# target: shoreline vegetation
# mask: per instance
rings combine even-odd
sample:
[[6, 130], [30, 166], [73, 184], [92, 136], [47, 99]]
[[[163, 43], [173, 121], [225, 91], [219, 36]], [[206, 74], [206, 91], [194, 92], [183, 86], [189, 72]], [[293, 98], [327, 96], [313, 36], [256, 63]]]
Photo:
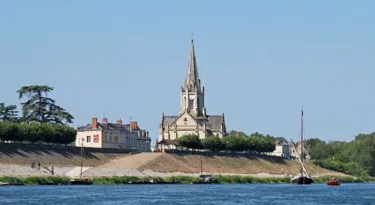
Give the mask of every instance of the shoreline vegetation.
[[[213, 184], [272, 184], [276, 183], [281, 184], [289, 184], [291, 179], [290, 177], [255, 177], [251, 176], [227, 175], [213, 175]], [[23, 183], [26, 185], [42, 185], [48, 183], [55, 183], [61, 185], [70, 185], [71, 178], [67, 177], [52, 176], [44, 177], [12, 177], [2, 176], [0, 179], [0, 183]], [[120, 177], [115, 176], [111, 177], [99, 177], [93, 178], [94, 185], [121, 185], [130, 184], [130, 182], [148, 181], [152, 178], [148, 177], [122, 176]], [[325, 182], [333, 177], [339, 178], [342, 183], [371, 183], [375, 182], [375, 178], [361, 178], [349, 176], [327, 176], [323, 176], [315, 177], [313, 183], [320, 184]], [[182, 184], [191, 184], [199, 181], [199, 177], [185, 176], [173, 176], [169, 177], [161, 178], [162, 177], [153, 178], [157, 183], [170, 182], [176, 180]]]

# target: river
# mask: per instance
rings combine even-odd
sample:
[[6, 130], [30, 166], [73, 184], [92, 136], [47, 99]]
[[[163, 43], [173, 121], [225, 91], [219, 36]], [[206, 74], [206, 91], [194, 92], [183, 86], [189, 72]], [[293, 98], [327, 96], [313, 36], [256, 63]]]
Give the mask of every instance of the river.
[[39, 205], [73, 205], [86, 204], [108, 205], [121, 204], [144, 205], [152, 204], [169, 205], [183, 205], [187, 204], [191, 205], [195, 204], [200, 205], [216, 205], [220, 204], [224, 205], [241, 204], [295, 204], [338, 205], [351, 204], [355, 205], [366, 204], [375, 204], [375, 184], [343, 184], [338, 187], [329, 187], [324, 184], [315, 184], [307, 186], [300, 186], [289, 184], [214, 184], [210, 185], [104, 185], [82, 186], [14, 186], [0, 187], [0, 204]]

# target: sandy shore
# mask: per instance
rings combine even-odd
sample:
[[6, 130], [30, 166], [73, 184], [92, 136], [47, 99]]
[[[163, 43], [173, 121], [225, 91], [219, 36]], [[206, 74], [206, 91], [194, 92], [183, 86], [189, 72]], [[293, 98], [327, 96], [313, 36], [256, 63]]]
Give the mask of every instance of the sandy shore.
[[[146, 176], [157, 177], [180, 176], [198, 176], [201, 174], [199, 173], [169, 172], [165, 173], [161, 172], [156, 172], [149, 170], [140, 171], [136, 169], [132, 168], [113, 168], [91, 167], [83, 167], [83, 175], [89, 177], [98, 177], [105, 176], [109, 177], [114, 176]], [[0, 176], [50, 176], [52, 175], [50, 171], [43, 167], [41, 167], [41, 170], [38, 170], [29, 166], [13, 165], [0, 165]], [[78, 177], [80, 173], [81, 167], [63, 167], [57, 166], [53, 168], [55, 171], [54, 175], [57, 176]], [[263, 173], [253, 174], [222, 173], [205, 173], [203, 174], [222, 175], [239, 175], [244, 176], [267, 177], [290, 177], [290, 175], [274, 174]], [[51, 169], [51, 166], [46, 168]]]

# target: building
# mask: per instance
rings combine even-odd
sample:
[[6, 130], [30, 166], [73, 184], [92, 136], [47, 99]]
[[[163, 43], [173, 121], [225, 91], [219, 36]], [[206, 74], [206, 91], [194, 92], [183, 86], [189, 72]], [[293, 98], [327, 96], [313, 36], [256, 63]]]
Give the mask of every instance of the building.
[[208, 115], [205, 106], [205, 88], [201, 85], [201, 81], [199, 78], [197, 65], [194, 46], [194, 42], [192, 39], [190, 50], [188, 66], [187, 75], [183, 85], [181, 88], [181, 106], [178, 115], [172, 116], [167, 116], [162, 113], [161, 121], [159, 125], [159, 134], [156, 146], [157, 150], [161, 151], [165, 149], [172, 149], [176, 148], [175, 140], [180, 137], [186, 134], [195, 134], [202, 138], [213, 136], [223, 137], [227, 135], [224, 114], [218, 115]]
[[275, 156], [279, 156], [286, 157], [290, 155], [289, 152], [289, 145], [287, 144], [283, 144], [281, 145], [275, 145], [275, 150], [272, 152], [266, 154], [268, 155]]
[[151, 152], [151, 140], [149, 137], [149, 132], [139, 128], [137, 121], [132, 121], [128, 124], [123, 124], [122, 120], [118, 120], [114, 123], [110, 123], [107, 118], [103, 118], [102, 122], [98, 122], [97, 118], [92, 118], [92, 123], [85, 126], [78, 127], [77, 132], [77, 137], [75, 142], [75, 146], [82, 146], [82, 138], [84, 147], [104, 148], [125, 149], [138, 151], [143, 152]]

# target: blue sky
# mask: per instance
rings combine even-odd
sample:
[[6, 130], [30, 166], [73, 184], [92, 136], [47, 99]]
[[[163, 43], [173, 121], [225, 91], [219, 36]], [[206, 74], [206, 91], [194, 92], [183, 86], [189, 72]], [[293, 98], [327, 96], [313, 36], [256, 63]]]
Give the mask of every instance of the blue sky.
[[120, 119], [128, 121], [130, 115], [143, 128], [149, 130], [154, 143], [158, 133], [158, 128], [162, 111], [167, 115], [177, 115], [180, 105], [180, 88], [186, 75], [191, 31], [193, 29], [200, 78], [206, 89], [206, 105], [208, 114], [225, 114], [228, 129], [242, 130], [248, 133], [257, 131], [296, 140], [299, 132], [300, 109], [304, 107], [306, 137], [317, 137], [327, 140], [352, 140], [357, 133], [367, 133], [375, 131], [375, 97], [373, 93], [373, 82], [375, 59], [374, 1], [290, 1], [200, 1], [196, 0], [184, 1], [141, 1], [110, 1], [78, 0], [56, 1], [43, 0], [35, 1], [0, 1], [0, 67], [1, 71], [0, 92], [0, 101], [10, 104], [19, 104], [16, 91], [21, 85], [48, 84], [56, 89], [51, 95], [58, 104], [70, 111], [76, 118], [74, 126], [90, 123], [92, 117], [102, 118], [104, 112], [111, 122]]

